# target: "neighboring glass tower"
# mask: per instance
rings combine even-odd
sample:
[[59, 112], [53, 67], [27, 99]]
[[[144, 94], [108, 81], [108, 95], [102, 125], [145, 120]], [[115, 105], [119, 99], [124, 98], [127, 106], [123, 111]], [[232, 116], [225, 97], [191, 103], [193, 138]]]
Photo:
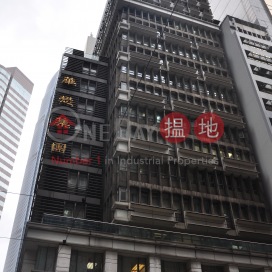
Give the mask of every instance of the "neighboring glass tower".
[[271, 14], [272, 14], [272, 0], [265, 0], [265, 2]]
[[17, 67], [7, 68], [0, 65], [0, 219], [1, 217], [3, 208], [12, 172], [21, 135], [33, 88], [33, 84]]
[[36, 184], [32, 181], [36, 179], [38, 173], [39, 167], [39, 161], [41, 156], [43, 143], [46, 133], [47, 128], [46, 124], [48, 120], [53, 97], [58, 76], [57, 72], [50, 82], [42, 102], [39, 117], [35, 129], [31, 147], [27, 164], [18, 204], [14, 222], [11, 236], [16, 239], [10, 240], [4, 271], [15, 271], [15, 269], [17, 262], [19, 250], [21, 246], [24, 231], [29, 214], [32, 202], [32, 197], [28, 197], [32, 195]]

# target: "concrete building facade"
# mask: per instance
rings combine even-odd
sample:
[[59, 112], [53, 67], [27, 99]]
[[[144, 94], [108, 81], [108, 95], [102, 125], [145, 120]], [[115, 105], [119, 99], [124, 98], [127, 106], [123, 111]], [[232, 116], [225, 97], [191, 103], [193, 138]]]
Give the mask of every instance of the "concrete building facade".
[[[272, 243], [271, 212], [266, 201], [262, 181], [257, 168], [245, 121], [238, 102], [236, 90], [231, 76], [222, 42], [222, 32], [215, 23], [207, 1], [129, 0], [108, 0], [101, 23], [94, 52], [98, 56], [86, 59], [81, 51], [74, 50], [64, 55], [48, 126], [49, 133], [44, 142], [39, 171], [35, 183], [34, 197], [25, 230], [19, 259], [15, 271], [100, 272], [216, 272], [272, 271]], [[224, 121], [224, 136], [213, 143], [201, 142], [195, 135], [195, 120], [204, 112], [213, 112]], [[164, 117], [174, 112], [186, 115], [192, 127], [185, 141], [170, 143], [163, 138], [160, 132], [160, 125]], [[91, 153], [97, 163], [97, 148], [105, 152], [105, 159], [100, 158], [103, 165], [80, 165], [71, 157]], [[84, 135], [91, 135], [90, 125], [87, 120], [100, 125], [99, 135], [107, 135], [106, 140], [84, 142]], [[60, 95], [72, 97], [76, 102], [72, 108], [58, 112]], [[71, 122], [64, 120], [55, 128], [58, 113], [68, 116]], [[51, 158], [58, 151], [62, 163], [54, 164]], [[89, 100], [95, 101], [94, 107], [86, 109]], [[52, 135], [56, 137], [65, 134], [52, 142]], [[106, 130], [100, 130], [107, 123]]]
[[0, 219], [1, 216], [8, 188], [12, 174], [13, 167], [16, 157], [17, 150], [19, 145], [20, 139], [30, 100], [31, 95], [33, 88], [33, 84], [19, 69], [14, 67], [10, 68], [6, 68], [0, 65]]

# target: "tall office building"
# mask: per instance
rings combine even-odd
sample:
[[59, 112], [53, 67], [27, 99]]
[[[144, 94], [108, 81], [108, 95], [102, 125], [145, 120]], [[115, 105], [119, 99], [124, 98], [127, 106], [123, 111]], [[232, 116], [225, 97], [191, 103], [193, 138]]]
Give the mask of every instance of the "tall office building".
[[270, 196], [272, 191], [272, 176], [271, 165], [272, 143], [272, 71], [271, 67], [272, 63], [272, 42], [267, 37], [267, 32], [266, 28], [231, 17], [227, 17], [222, 24], [223, 40], [226, 52], [236, 85], [239, 91], [238, 94], [249, 129], [250, 135], [254, 143], [255, 153], [259, 163], [259, 168], [262, 174], [262, 177], [270, 204], [272, 208], [272, 200]]
[[[24, 234], [20, 258], [15, 271], [49, 271], [144, 272], [181, 272], [272, 271], [272, 249], [271, 212], [266, 206], [262, 184], [247, 133], [247, 127], [238, 104], [236, 93], [222, 46], [222, 33], [214, 21], [207, 1], [185, 1], [149, 0], [143, 1], [109, 0], [102, 19], [94, 52], [101, 57], [89, 60], [76, 50], [64, 55], [50, 118], [37, 178], [31, 181], [36, 184], [34, 196]], [[160, 132], [160, 125], [172, 113], [187, 116], [186, 128], [192, 127], [184, 142], [167, 142]], [[195, 123], [206, 112], [216, 113], [209, 121], [210, 133], [214, 132], [213, 118], [224, 122], [224, 133], [222, 138], [209, 142], [196, 136], [198, 127]], [[103, 147], [102, 139], [85, 143], [85, 136], [95, 133], [91, 128], [94, 123], [101, 129], [99, 135], [108, 135]], [[99, 157], [103, 165], [79, 165], [79, 161], [93, 159], [97, 163]], [[66, 103], [65, 108], [59, 108], [64, 95]], [[101, 132], [106, 119], [109, 125], [107, 130]], [[106, 159], [97, 155], [105, 149]], [[98, 184], [103, 181], [103, 187]]]
[[[26, 169], [21, 193], [14, 223], [6, 261], [4, 271], [21, 271], [18, 256], [21, 249], [29, 248], [23, 241], [24, 235], [27, 230], [27, 222], [31, 216], [31, 221], [39, 223], [45, 219], [44, 214], [54, 214], [70, 216], [95, 220], [102, 220], [101, 198], [102, 192], [102, 172], [104, 152], [102, 139], [104, 130], [103, 125], [105, 121], [108, 65], [106, 59], [88, 55], [92, 58], [84, 58], [84, 52], [67, 48], [63, 57], [60, 70], [53, 78], [48, 86], [41, 108]], [[36, 264], [36, 269], [50, 271], [55, 265], [51, 258], [47, 263]], [[23, 256], [27, 259], [22, 271], [29, 271], [35, 257], [30, 254]], [[43, 249], [38, 244], [31, 249], [31, 253], [37, 250], [42, 254]], [[50, 254], [54, 254], [54, 249], [49, 249]], [[68, 137], [68, 141], [64, 140]]]
[[19, 69], [14, 67], [10, 68], [6, 68], [0, 65], [0, 219], [1, 217], [3, 208], [11, 176], [22, 131], [31, 95], [33, 88], [33, 84]]
[[265, 0], [266, 5], [272, 16], [272, 1], [270, 0]]
[[241, 20], [250, 22], [267, 28], [268, 34], [270, 36], [272, 36], [272, 19], [271, 15], [272, 5], [272, 0], [209, 0], [214, 17], [219, 21], [223, 21], [227, 15], [229, 15]]
[[[250, 129], [250, 136], [254, 142], [254, 146], [260, 169], [262, 173], [262, 177], [271, 206], [272, 208], [272, 201], [270, 195], [272, 191], [272, 176], [270, 163], [271, 157], [271, 149], [272, 144], [270, 102], [272, 98], [270, 89], [271, 78], [269, 74], [271, 69], [271, 65], [270, 61], [272, 49], [272, 31], [271, 0], [262, 0], [216, 1], [210, 0], [211, 7], [214, 12], [215, 17], [222, 22], [221, 27], [224, 38], [224, 45], [233, 75], [234, 80], [238, 90], [237, 94], [241, 103], [245, 117]], [[254, 108], [254, 115], [251, 109]], [[229, 18], [224, 18], [229, 14]]]

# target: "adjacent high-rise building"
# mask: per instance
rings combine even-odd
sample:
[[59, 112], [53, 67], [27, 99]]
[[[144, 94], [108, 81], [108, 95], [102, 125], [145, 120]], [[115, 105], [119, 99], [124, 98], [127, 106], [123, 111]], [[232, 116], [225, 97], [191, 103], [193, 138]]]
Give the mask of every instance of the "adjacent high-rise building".
[[[108, 68], [107, 59], [102, 57], [90, 56], [92, 58], [84, 58], [84, 52], [73, 49], [67, 48], [63, 57], [60, 70], [53, 78], [49, 85], [43, 101], [35, 131], [31, 149], [27, 165], [20, 197], [13, 228], [6, 261], [4, 271], [28, 271], [32, 269], [32, 261], [35, 263], [32, 254], [44, 254], [42, 249], [38, 244], [34, 247], [30, 245], [30, 255], [24, 255], [24, 264], [22, 269], [19, 257], [20, 250], [29, 250], [27, 244], [23, 242], [25, 232], [28, 228], [27, 223], [30, 217], [32, 222], [40, 223], [46, 219], [44, 217], [47, 213], [49, 217], [57, 213], [60, 217], [64, 214], [68, 217], [72, 216], [98, 221], [102, 220], [102, 174], [104, 155], [103, 141], [99, 139], [104, 139], [106, 110], [106, 103]], [[40, 263], [35, 265], [36, 269], [50, 271], [55, 267], [54, 259], [48, 259], [47, 263]], [[54, 257], [54, 248], [50, 248], [48, 253]]]
[[272, 34], [272, 19], [271, 15], [272, 5], [272, 0], [209, 0], [214, 17], [219, 21], [223, 21], [227, 15], [238, 18], [238, 19], [250, 22], [267, 28], [267, 33], [271, 38]]
[[[37, 175], [30, 180], [26, 179], [33, 187], [23, 194], [33, 195], [28, 203], [23, 232], [14, 232], [13, 240], [19, 240], [20, 259], [12, 259], [9, 252], [4, 272], [18, 271], [107, 272], [225, 272], [272, 271], [272, 235], [271, 212], [267, 204], [262, 181], [248, 134], [251, 127], [246, 123], [237, 98], [237, 87], [233, 82], [223, 46], [225, 37], [213, 17], [207, 0], [195, 1], [141, 0], [108, 0], [101, 22], [94, 51], [95, 56], [85, 59], [82, 51], [71, 50], [64, 55], [47, 124], [47, 134], [41, 144], [42, 151], [36, 162]], [[176, 138], [171, 141], [166, 134], [174, 125]]]
[[269, 10], [271, 15], [272, 15], [272, 1], [270, 0], [265, 0], [266, 5], [268, 9]]
[[267, 34], [267, 29], [259, 25], [254, 24], [231, 17], [227, 17], [222, 24], [221, 27], [223, 34], [223, 39], [222, 39], [232, 72], [234, 80], [238, 90], [238, 94], [249, 129], [249, 133], [254, 144], [255, 153], [258, 160], [260, 171], [261, 169], [263, 183], [266, 189], [267, 197], [272, 208], [272, 201], [271, 197], [272, 187], [272, 174], [271, 165], [272, 143], [272, 70], [272, 43]]
[[31, 95], [33, 88], [33, 84], [19, 69], [14, 67], [10, 68], [6, 68], [0, 65], [0, 219], [1, 217], [3, 208], [12, 172], [13, 167], [16, 157], [17, 150], [19, 145], [21, 135]]

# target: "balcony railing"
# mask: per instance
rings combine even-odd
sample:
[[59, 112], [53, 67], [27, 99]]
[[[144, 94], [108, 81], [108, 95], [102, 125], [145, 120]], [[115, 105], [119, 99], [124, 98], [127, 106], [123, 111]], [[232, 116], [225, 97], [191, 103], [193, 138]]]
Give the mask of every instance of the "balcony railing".
[[44, 214], [42, 222], [43, 224], [55, 226], [59, 227], [79, 229], [93, 232], [116, 235], [123, 237], [135, 238], [152, 240], [176, 243], [187, 245], [201, 246], [206, 247], [217, 248], [241, 251], [249, 251], [267, 254], [267, 252], [272, 252], [272, 244], [267, 244], [252, 242], [236, 240], [205, 236], [195, 235], [176, 232], [164, 231], [153, 229], [134, 227], [117, 224], [74, 218], [47, 214]]

